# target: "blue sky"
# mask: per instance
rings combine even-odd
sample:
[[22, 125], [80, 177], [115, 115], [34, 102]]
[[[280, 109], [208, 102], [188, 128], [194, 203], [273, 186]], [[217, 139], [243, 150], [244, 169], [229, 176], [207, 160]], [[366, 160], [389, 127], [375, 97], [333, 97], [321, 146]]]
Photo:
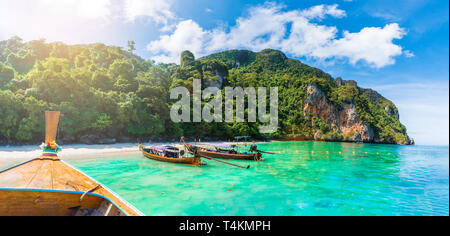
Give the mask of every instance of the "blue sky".
[[180, 50], [189, 49], [199, 56], [223, 50], [238, 48], [258, 51], [268, 47], [283, 50], [289, 57], [298, 59], [310, 65], [320, 68], [334, 76], [357, 81], [361, 87], [374, 88], [397, 105], [400, 111], [401, 121], [407, 126], [409, 135], [419, 144], [430, 144], [449, 145], [449, 6], [447, 1], [431, 0], [392, 1], [382, 0], [373, 1], [343, 0], [329, 1], [307, 0], [260, 1], [242, 0], [182, 0], [40, 0], [32, 1], [18, 0], [14, 1], [0, 0], [0, 41], [17, 34], [26, 41], [41, 38], [51, 41], [62, 41], [70, 44], [102, 42], [109, 45], [117, 45], [125, 47], [128, 40], [136, 41], [137, 54], [144, 58], [164, 62], [178, 62]]

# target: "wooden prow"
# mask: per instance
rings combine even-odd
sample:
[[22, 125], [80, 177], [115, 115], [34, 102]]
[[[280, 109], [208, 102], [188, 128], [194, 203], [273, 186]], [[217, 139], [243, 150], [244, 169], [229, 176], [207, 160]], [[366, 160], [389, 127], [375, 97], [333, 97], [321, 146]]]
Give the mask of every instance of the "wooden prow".
[[45, 143], [50, 142], [55, 142], [56, 140], [57, 133], [59, 120], [60, 115], [60, 111], [45, 111], [46, 130]]
[[46, 127], [46, 134], [45, 141], [51, 143], [43, 145], [43, 152], [41, 156], [5, 170], [0, 170], [0, 216], [68, 216], [103, 215], [107, 216], [140, 215], [144, 215], [142, 213], [105, 186], [68, 164], [58, 158], [57, 154], [59, 147], [53, 142], [56, 141], [57, 131], [60, 112], [49, 112], [45, 111]]

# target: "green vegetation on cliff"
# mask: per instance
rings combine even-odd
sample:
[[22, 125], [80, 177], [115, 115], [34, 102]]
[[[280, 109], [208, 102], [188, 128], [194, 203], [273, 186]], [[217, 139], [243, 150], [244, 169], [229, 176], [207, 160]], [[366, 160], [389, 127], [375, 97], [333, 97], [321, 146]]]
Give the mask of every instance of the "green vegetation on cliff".
[[[385, 143], [411, 143], [406, 133], [406, 128], [400, 123], [397, 109], [394, 104], [373, 90], [359, 88], [355, 81], [344, 81], [340, 78], [334, 79], [328, 74], [316, 68], [311, 67], [297, 60], [289, 59], [280, 51], [267, 49], [257, 53], [234, 50], [214, 54], [200, 59], [204, 63], [212, 59], [224, 62], [229, 67], [227, 82], [232, 86], [249, 87], [279, 87], [279, 113], [280, 127], [277, 133], [271, 135], [277, 137], [296, 137], [312, 139], [317, 131], [321, 131], [323, 140], [341, 141], [346, 139], [337, 127], [333, 127], [317, 117], [310, 117], [302, 111], [307, 97], [307, 87], [313, 84], [320, 88], [329, 102], [339, 108], [345, 103], [353, 103], [361, 121], [375, 131], [371, 141]], [[248, 132], [247, 135], [257, 135]]]
[[196, 60], [193, 54], [187, 51], [182, 53], [180, 66], [173, 64], [157, 64], [134, 55], [134, 42], [128, 42], [129, 50], [102, 44], [78, 45], [68, 45], [61, 43], [47, 43], [43, 40], [23, 42], [18, 36], [0, 43], [0, 143], [16, 143], [39, 142], [43, 135], [43, 111], [47, 109], [61, 110], [63, 114], [59, 136], [66, 142], [80, 142], [86, 136], [93, 135], [100, 138], [117, 137], [151, 137], [206, 136], [224, 139], [239, 135], [264, 136], [258, 133], [258, 123], [173, 123], [170, 119], [169, 113], [172, 102], [169, 98], [170, 88], [181, 86], [192, 88], [192, 79], [201, 79], [203, 88], [210, 86], [271, 87], [279, 87], [279, 130], [272, 137], [296, 137], [313, 138], [319, 129], [323, 139], [342, 140], [343, 136], [337, 128], [320, 119], [304, 113], [303, 109], [308, 86], [313, 84], [320, 88], [331, 103], [338, 107], [350, 102], [354, 104], [362, 121], [372, 127], [377, 142], [402, 143], [407, 141], [406, 128], [398, 121], [398, 111], [394, 104], [374, 91], [351, 85], [340, 85], [343, 81], [338, 81], [322, 71], [304, 64], [297, 60], [289, 59], [281, 52], [273, 50], [264, 50], [258, 53], [244, 50], [235, 50], [218, 53]]

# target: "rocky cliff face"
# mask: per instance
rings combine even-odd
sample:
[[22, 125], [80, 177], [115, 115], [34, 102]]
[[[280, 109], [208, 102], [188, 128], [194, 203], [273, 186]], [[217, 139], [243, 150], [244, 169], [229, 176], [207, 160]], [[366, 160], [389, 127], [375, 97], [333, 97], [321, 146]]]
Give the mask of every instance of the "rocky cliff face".
[[[374, 129], [368, 124], [362, 121], [358, 113], [353, 101], [343, 101], [342, 106], [336, 106], [329, 102], [324, 92], [314, 84], [307, 87], [307, 97], [304, 104], [303, 110], [305, 117], [313, 117], [321, 119], [310, 119], [313, 127], [318, 127], [318, 124], [314, 124], [314, 121], [325, 121], [329, 128], [329, 132], [335, 135], [326, 135], [320, 128], [315, 128], [314, 140], [341, 141], [359, 142], [380, 143], [387, 143], [382, 141], [375, 136]], [[415, 143], [405, 134], [407, 138], [402, 142], [394, 143], [408, 145]], [[387, 109], [386, 113], [393, 113], [392, 109]], [[394, 115], [398, 117], [398, 113]]]
[[[305, 116], [310, 115], [313, 117], [317, 117], [324, 121], [330, 126], [332, 130], [339, 133], [343, 140], [347, 141], [362, 142], [374, 142], [374, 133], [371, 127], [361, 121], [360, 117], [359, 117], [353, 102], [346, 102], [341, 107], [337, 107], [327, 101], [325, 94], [315, 85], [310, 85], [307, 89], [308, 96], [305, 102], [303, 109]], [[320, 131], [316, 130], [314, 139], [319, 140], [326, 139]], [[330, 139], [338, 139], [338, 137], [333, 137]]]

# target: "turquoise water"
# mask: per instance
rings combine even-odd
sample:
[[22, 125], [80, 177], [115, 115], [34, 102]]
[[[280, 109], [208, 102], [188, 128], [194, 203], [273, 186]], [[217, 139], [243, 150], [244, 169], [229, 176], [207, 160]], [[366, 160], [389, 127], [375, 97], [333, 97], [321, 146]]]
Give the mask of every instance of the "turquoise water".
[[251, 165], [249, 170], [240, 169], [209, 160], [207, 166], [193, 167], [160, 162], [146, 159], [138, 154], [82, 160], [70, 160], [71, 163], [115, 191], [147, 215], [178, 215], [199, 216], [222, 215], [242, 216], [251, 215], [263, 216], [294, 215], [449, 215], [449, 148], [434, 146], [406, 146], [313, 142], [275, 142], [257, 145], [262, 150], [282, 152], [276, 155], [265, 154], [265, 162], [239, 161], [232, 161], [236, 164]]

